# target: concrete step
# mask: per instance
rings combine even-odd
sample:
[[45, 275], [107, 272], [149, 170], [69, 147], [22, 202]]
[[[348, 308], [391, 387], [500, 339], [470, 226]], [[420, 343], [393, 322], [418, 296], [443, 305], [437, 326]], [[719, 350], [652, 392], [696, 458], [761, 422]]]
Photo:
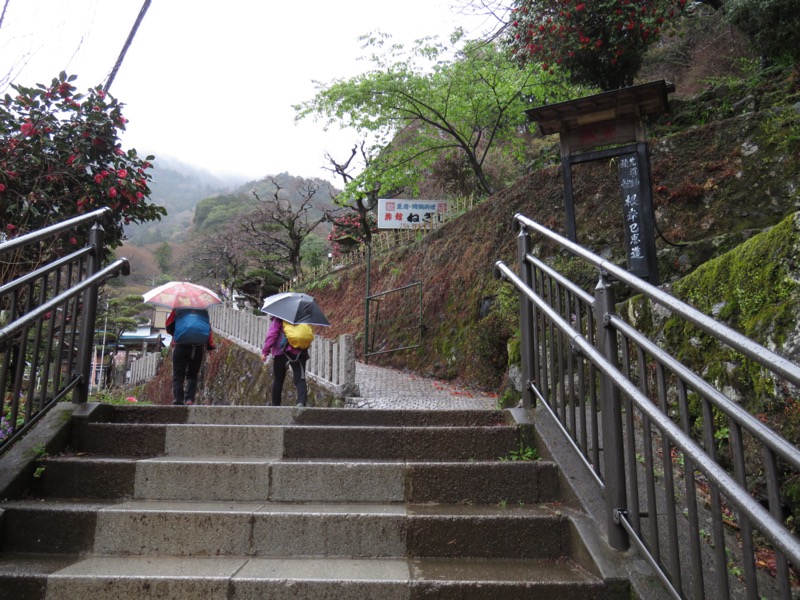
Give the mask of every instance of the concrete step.
[[[202, 600], [296, 600], [301, 597], [322, 600], [502, 600], [545, 597], [549, 600], [609, 600], [626, 598], [624, 591], [609, 589], [601, 580], [569, 560], [400, 559], [204, 557], [54, 557], [51, 564], [47, 556], [7, 556], [0, 556], [0, 578], [4, 579], [0, 597], [18, 600], [44, 600], [43, 590], [46, 585], [46, 600], [141, 600], [145, 599]], [[27, 566], [28, 578], [6, 577], [6, 568], [16, 570], [22, 565]]]
[[527, 598], [621, 600], [629, 597], [629, 584], [620, 579], [588, 533], [591, 523], [565, 507], [557, 465], [549, 461], [504, 461], [536, 436], [527, 416], [512, 424], [509, 414], [486, 411], [403, 411], [246, 407], [129, 407], [87, 406], [74, 418], [69, 450], [40, 460], [31, 498], [0, 503], [0, 600], [125, 599], [325, 599], [482, 600]]
[[139, 460], [95, 457], [66, 456], [49, 458], [40, 463], [45, 468], [37, 481], [36, 496], [46, 498], [125, 499], [134, 498], [148, 500], [328, 502], [398, 502], [464, 504], [527, 504], [557, 501], [560, 497], [558, 470], [554, 463], [547, 461], [498, 461], [442, 462], [230, 459], [163, 457]]
[[402, 460], [497, 460], [519, 448], [519, 434], [514, 428], [493, 426], [392, 426], [359, 427], [323, 425], [238, 425], [89, 423], [73, 439], [73, 451], [101, 456], [150, 457], [164, 455], [204, 457], [214, 456], [273, 458], [304, 458]]
[[315, 556], [361, 558], [413, 557], [508, 558], [558, 558], [569, 554], [569, 521], [548, 506], [477, 506], [381, 504], [334, 504], [151, 502], [132, 501], [113, 505], [70, 503], [16, 502], [5, 505], [6, 528], [1, 551], [34, 553], [55, 552], [102, 555], [281, 556]]
[[127, 406], [103, 404], [95, 406], [91, 413], [91, 420], [95, 422], [122, 423], [179, 424], [284, 425], [290, 424], [335, 426], [339, 425], [372, 427], [377, 426], [495, 426], [506, 422], [506, 415], [501, 411], [471, 410], [431, 410], [417, 411], [374, 409], [310, 408], [259, 406]]

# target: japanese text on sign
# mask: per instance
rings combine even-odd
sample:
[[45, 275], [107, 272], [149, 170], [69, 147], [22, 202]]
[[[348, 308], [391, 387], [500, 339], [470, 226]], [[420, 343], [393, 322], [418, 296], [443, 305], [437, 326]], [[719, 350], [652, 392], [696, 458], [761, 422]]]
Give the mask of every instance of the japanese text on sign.
[[635, 154], [620, 156], [619, 167], [619, 176], [623, 202], [623, 209], [626, 245], [628, 256], [628, 270], [636, 272], [640, 267], [646, 269], [645, 242], [642, 236], [644, 231], [642, 213], [643, 206], [640, 187], [640, 179], [638, 162]]
[[402, 229], [419, 227], [440, 222], [442, 214], [448, 211], [448, 202], [436, 200], [379, 199], [378, 206], [378, 229]]

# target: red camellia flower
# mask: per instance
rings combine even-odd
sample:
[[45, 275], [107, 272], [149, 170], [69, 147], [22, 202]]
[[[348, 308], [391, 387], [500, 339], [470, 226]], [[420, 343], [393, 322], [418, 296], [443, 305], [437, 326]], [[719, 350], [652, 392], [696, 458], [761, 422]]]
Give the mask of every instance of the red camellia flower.
[[94, 181], [99, 184], [102, 183], [103, 179], [103, 178], [102, 174], [95, 174], [94, 177]]
[[118, 195], [118, 192], [116, 188], [115, 187], [111, 187], [108, 193], [109, 197], [114, 198]]
[[0, 184], [0, 193], [5, 192], [6, 190], [6, 185], [1, 183]]
[[33, 124], [28, 121], [28, 122], [22, 124], [20, 128], [22, 134], [27, 137], [32, 135], [36, 133], [36, 130]]
[[128, 173], [126, 169], [120, 169], [117, 171], [117, 175], [118, 177], [123, 179], [127, 177]]

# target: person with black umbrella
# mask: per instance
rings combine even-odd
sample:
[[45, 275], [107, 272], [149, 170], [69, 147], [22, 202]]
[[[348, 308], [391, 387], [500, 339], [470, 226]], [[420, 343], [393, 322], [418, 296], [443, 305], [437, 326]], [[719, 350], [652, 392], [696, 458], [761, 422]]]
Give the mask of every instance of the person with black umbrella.
[[[282, 402], [282, 391], [288, 368], [292, 369], [294, 383], [297, 395], [296, 406], [306, 406], [308, 394], [305, 372], [309, 355], [308, 351], [313, 335], [310, 325], [329, 325], [328, 321], [312, 297], [305, 294], [291, 292], [274, 295], [265, 300], [261, 310], [272, 317], [262, 349], [262, 357], [267, 365], [272, 359], [273, 367], [273, 378], [271, 388], [271, 405], [280, 406]], [[284, 327], [285, 322], [290, 327]]]
[[308, 393], [305, 375], [306, 364], [309, 358], [308, 348], [296, 348], [289, 343], [283, 329], [284, 321], [273, 316], [262, 349], [262, 357], [266, 364], [273, 363], [273, 377], [271, 389], [271, 402], [273, 406], [280, 406], [282, 402], [282, 391], [287, 372], [287, 367], [291, 366], [297, 397], [296, 406], [306, 406]]

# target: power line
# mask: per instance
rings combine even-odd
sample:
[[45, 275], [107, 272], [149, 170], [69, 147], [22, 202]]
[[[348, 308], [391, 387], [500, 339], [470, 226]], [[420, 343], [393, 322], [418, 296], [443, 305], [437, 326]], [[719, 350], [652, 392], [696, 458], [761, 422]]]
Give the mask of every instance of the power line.
[[103, 89], [107, 93], [115, 77], [131, 44], [140, 24], [142, 21], [151, 3], [151, 0], [145, 0], [143, 5], [130, 33], [104, 86]]

